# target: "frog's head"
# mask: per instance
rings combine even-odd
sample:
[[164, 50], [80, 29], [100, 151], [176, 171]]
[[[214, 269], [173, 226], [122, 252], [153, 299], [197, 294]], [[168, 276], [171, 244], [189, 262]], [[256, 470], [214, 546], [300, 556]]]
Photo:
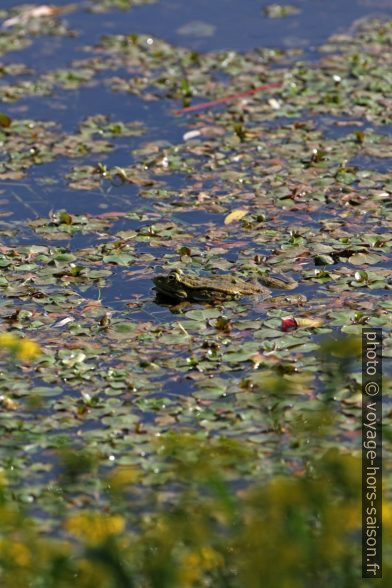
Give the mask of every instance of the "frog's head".
[[153, 281], [159, 294], [168, 296], [172, 298], [177, 298], [182, 300], [187, 298], [187, 294], [186, 287], [184, 287], [183, 277], [184, 275], [181, 269], [177, 269], [172, 271], [167, 275], [160, 275], [153, 278]]

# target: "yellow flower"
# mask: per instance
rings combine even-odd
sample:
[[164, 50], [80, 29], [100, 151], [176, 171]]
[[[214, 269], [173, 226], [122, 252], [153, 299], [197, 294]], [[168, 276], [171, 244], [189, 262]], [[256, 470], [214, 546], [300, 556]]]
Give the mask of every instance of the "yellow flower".
[[224, 560], [222, 555], [211, 547], [202, 547], [200, 552], [202, 563], [204, 569], [209, 570], [224, 565]]
[[5, 332], [7, 333], [1, 333], [0, 336], [0, 347], [4, 347], [12, 352], [15, 352], [18, 342], [18, 338], [14, 335], [11, 333]]
[[22, 339], [19, 343], [16, 352], [17, 358], [21, 360], [28, 360], [33, 359], [42, 353], [40, 346], [35, 342], [31, 340], [27, 339]]
[[178, 577], [179, 585], [183, 587], [193, 586], [195, 582], [197, 582], [205, 571], [209, 571], [224, 564], [224, 560], [221, 554], [209, 547], [202, 547], [199, 552], [192, 552], [184, 554], [178, 566]]
[[0, 469], [0, 489], [8, 486], [8, 480], [6, 476], [5, 471], [2, 469]]
[[139, 480], [140, 476], [140, 472], [136, 467], [132, 466], [117, 466], [109, 475], [107, 479], [111, 490], [115, 491], [119, 491], [123, 490], [128, 486], [134, 484]]
[[19, 542], [15, 542], [10, 544], [9, 553], [10, 558], [17, 566], [24, 567], [28, 566], [32, 560], [31, 553], [27, 547], [23, 543]]
[[382, 508], [383, 520], [383, 526], [386, 532], [387, 530], [391, 536], [392, 534], [392, 505], [391, 501], [383, 500]]
[[72, 516], [67, 520], [65, 525], [68, 532], [77, 537], [84, 540], [89, 544], [98, 545], [110, 537], [120, 533], [125, 529], [125, 521], [120, 515], [104, 516], [99, 514], [89, 513], [87, 514], [81, 514]]
[[188, 553], [183, 556], [178, 569], [178, 575], [179, 585], [183, 587], [189, 587], [193, 585], [200, 577], [203, 571], [201, 560], [200, 556], [196, 553]]
[[0, 346], [6, 349], [15, 355], [19, 360], [23, 361], [33, 359], [42, 353], [40, 346], [35, 342], [29, 339], [23, 339], [11, 333], [6, 332], [0, 334]]

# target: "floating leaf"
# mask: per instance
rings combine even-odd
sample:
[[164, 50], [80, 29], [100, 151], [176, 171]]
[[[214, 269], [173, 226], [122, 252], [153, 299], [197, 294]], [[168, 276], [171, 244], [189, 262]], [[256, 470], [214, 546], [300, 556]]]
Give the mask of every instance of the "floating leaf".
[[244, 209], [238, 209], [234, 210], [226, 216], [224, 220], [224, 224], [227, 225], [237, 220], [239, 220], [245, 216], [248, 212], [248, 210]]
[[379, 255], [375, 254], [367, 253], [357, 253], [351, 256], [350, 256], [348, 260], [350, 264], [357, 265], [361, 265], [365, 264], [372, 265], [379, 263], [383, 260], [383, 257]]
[[297, 324], [298, 327], [305, 327], [316, 328], [320, 327], [324, 324], [325, 320], [319, 317], [297, 317], [295, 320]]
[[7, 115], [3, 113], [0, 113], [0, 127], [5, 128], [7, 128], [11, 126], [12, 122], [11, 118]]
[[282, 18], [287, 16], [291, 16], [300, 13], [300, 9], [298, 7], [291, 5], [275, 4], [271, 4], [264, 7], [264, 12], [268, 18]]
[[106, 263], [110, 263], [115, 264], [121, 266], [129, 266], [135, 259], [135, 257], [131, 255], [125, 254], [114, 254], [112, 255], [108, 255], [103, 257], [103, 261]]
[[30, 391], [30, 395], [32, 396], [49, 397], [56, 396], [60, 395], [63, 391], [62, 387], [56, 386], [34, 386]]
[[215, 25], [201, 21], [195, 20], [183, 25], [177, 29], [177, 34], [185, 36], [204, 37], [208, 37], [213, 36], [216, 29]]

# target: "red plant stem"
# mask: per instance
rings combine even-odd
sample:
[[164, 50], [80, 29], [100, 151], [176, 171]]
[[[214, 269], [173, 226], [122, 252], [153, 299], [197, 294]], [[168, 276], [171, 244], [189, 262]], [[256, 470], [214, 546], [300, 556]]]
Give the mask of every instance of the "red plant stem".
[[174, 111], [174, 114], [177, 115], [193, 111], [210, 107], [219, 104], [235, 100], [244, 97], [249, 96], [262, 91], [283, 86], [282, 82], [276, 82], [274, 83], [269, 83], [247, 91], [233, 95], [225, 96], [221, 98], [214, 100], [197, 104]]

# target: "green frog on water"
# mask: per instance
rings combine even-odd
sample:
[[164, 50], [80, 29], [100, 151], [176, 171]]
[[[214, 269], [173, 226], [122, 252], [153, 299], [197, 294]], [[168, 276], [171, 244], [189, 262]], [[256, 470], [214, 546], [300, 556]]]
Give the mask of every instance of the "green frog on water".
[[[179, 268], [171, 271], [168, 275], [164, 275], [156, 276], [153, 280], [158, 294], [179, 301], [212, 302], [217, 302], [232, 299], [237, 299], [243, 296], [258, 294], [266, 296], [270, 294], [269, 288], [292, 289], [297, 286], [297, 282], [291, 278], [275, 274], [264, 274], [259, 278], [263, 285], [250, 283], [243, 280], [233, 275], [202, 277], [187, 275], [183, 273]], [[284, 297], [287, 299], [291, 297]]]

